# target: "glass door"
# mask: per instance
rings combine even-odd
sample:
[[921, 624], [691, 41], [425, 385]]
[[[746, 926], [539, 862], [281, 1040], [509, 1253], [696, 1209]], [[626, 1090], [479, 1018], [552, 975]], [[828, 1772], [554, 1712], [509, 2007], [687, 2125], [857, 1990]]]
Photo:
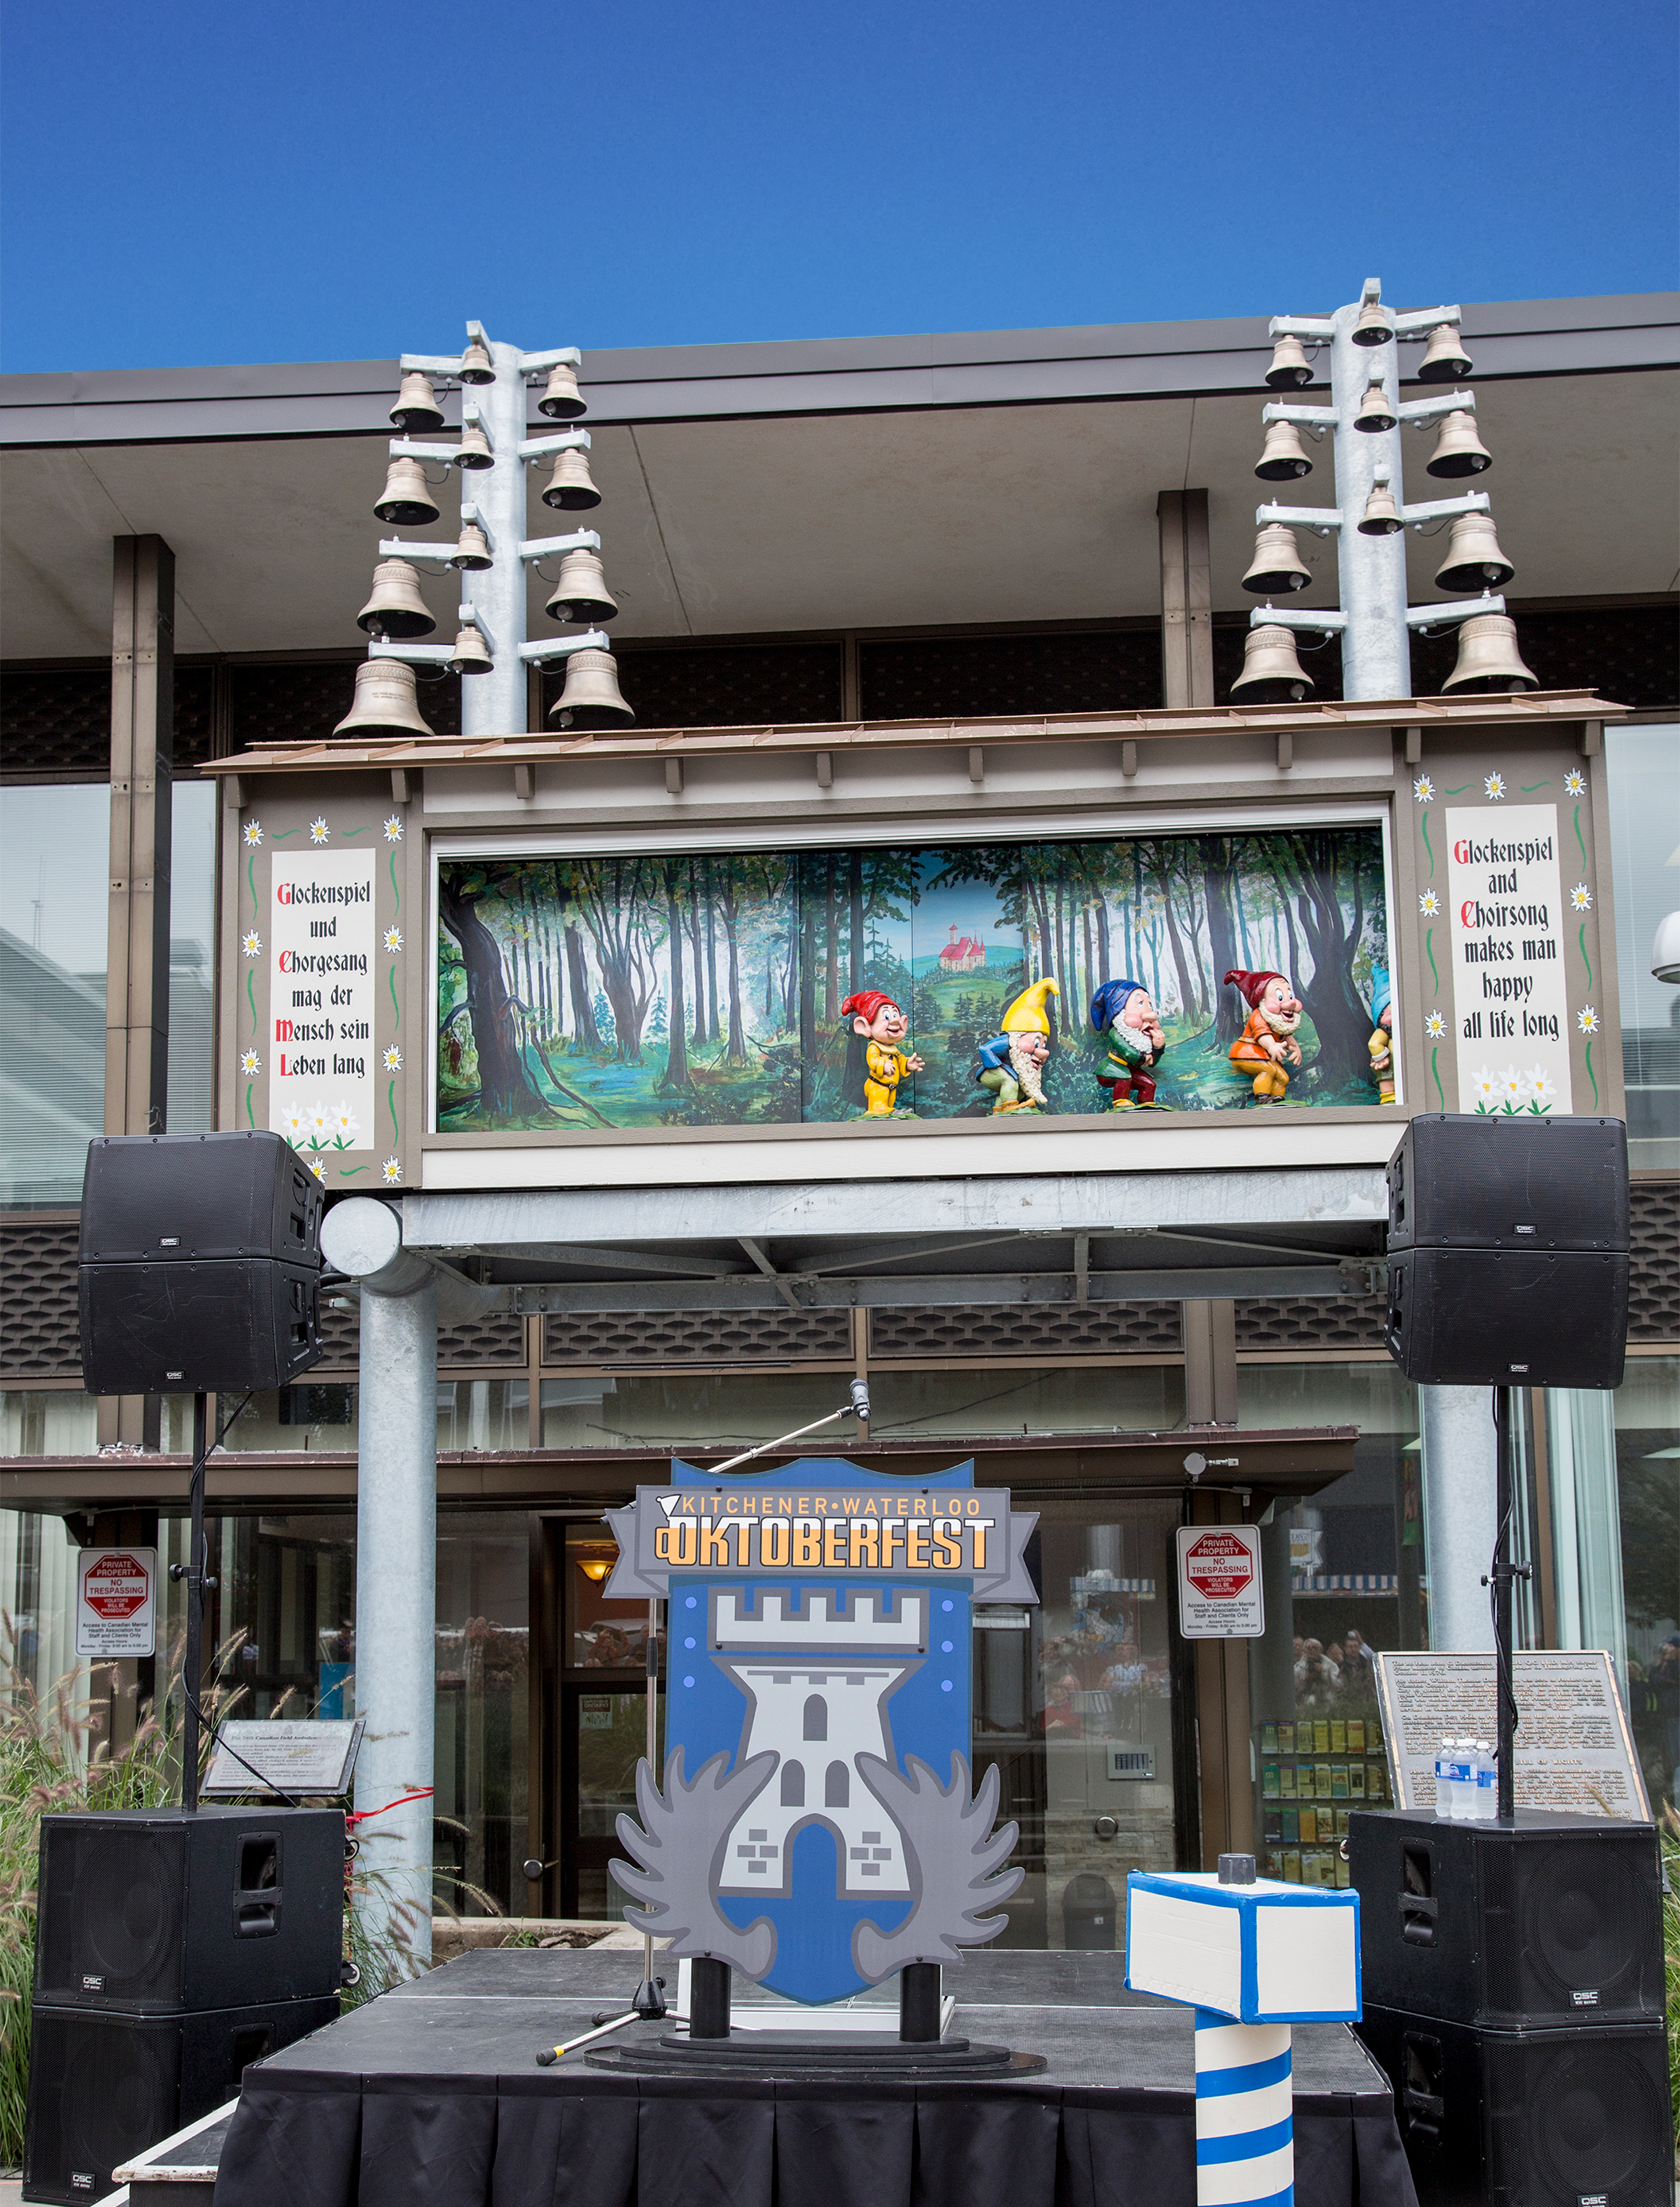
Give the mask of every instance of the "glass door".
[[[564, 1610], [559, 1703], [559, 1882], [561, 1915], [586, 1919], [617, 1918], [627, 1898], [610, 1880], [609, 1863], [622, 1852], [615, 1831], [618, 1815], [635, 1810], [635, 1770], [646, 1752], [649, 1604], [606, 1600], [601, 1593], [617, 1552], [606, 1526], [583, 1523], [566, 1528], [561, 1594]], [[655, 1698], [655, 1767], [662, 1767], [663, 1690]], [[655, 1625], [653, 1657], [662, 1671], [662, 1630]]]

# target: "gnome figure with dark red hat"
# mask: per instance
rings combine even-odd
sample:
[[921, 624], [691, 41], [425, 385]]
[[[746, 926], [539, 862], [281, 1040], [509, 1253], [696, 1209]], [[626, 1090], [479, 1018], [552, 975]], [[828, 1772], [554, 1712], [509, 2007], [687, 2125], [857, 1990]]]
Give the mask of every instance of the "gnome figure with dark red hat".
[[1300, 1068], [1302, 1055], [1296, 1035], [1303, 1008], [1287, 978], [1278, 972], [1232, 969], [1224, 975], [1225, 984], [1240, 989], [1251, 1008], [1241, 1033], [1229, 1052], [1231, 1063], [1245, 1076], [1251, 1076], [1255, 1100], [1266, 1104], [1282, 1101], [1289, 1084], [1288, 1066]]
[[1110, 1092], [1112, 1108], [1117, 1110], [1154, 1106], [1156, 1099], [1155, 1070], [1168, 1047], [1157, 1008], [1142, 983], [1125, 978], [1104, 981], [1093, 994], [1089, 1008], [1092, 1026], [1108, 1038], [1108, 1062], [1095, 1076]]
[[869, 990], [847, 997], [840, 1008], [842, 1016], [850, 1021], [851, 1038], [845, 1086], [846, 1100], [872, 1115], [891, 1115], [895, 1109], [897, 1088], [905, 1071], [916, 1072], [924, 1069], [924, 1059], [902, 1047], [909, 1026], [902, 1008], [883, 991]]

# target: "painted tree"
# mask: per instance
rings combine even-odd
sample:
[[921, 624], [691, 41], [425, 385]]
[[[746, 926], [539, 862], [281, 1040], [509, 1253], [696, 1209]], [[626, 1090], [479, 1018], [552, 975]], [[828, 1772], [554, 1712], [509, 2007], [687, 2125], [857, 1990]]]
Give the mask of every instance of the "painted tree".
[[666, 905], [667, 936], [669, 965], [667, 1059], [659, 1086], [661, 1091], [686, 1090], [693, 1086], [688, 1062], [685, 1024], [684, 960], [683, 956], [684, 925], [679, 899], [684, 864], [679, 859], [667, 858], [661, 861], [661, 874]]
[[624, 1064], [640, 1064], [643, 1028], [657, 985], [654, 958], [658, 948], [649, 927], [648, 901], [658, 891], [650, 862], [641, 858], [613, 858], [589, 861], [579, 867], [577, 876], [580, 913], [595, 946], [596, 964], [613, 1016], [615, 1057]]
[[541, 1115], [547, 1109], [529, 1078], [523, 1055], [517, 1008], [507, 985], [501, 947], [480, 912], [482, 903], [499, 901], [512, 885], [512, 869], [498, 864], [443, 864], [439, 870], [439, 910], [443, 923], [458, 944], [467, 981], [467, 1009], [479, 1065], [481, 1110], [488, 1117], [526, 1121]]
[[1234, 873], [1232, 838], [1207, 834], [1196, 839], [1203, 887], [1211, 960], [1210, 976], [1213, 996], [1213, 1017], [1203, 1045], [1210, 1053], [1226, 1054], [1242, 1032], [1248, 1010], [1238, 990], [1223, 985], [1223, 974], [1243, 964], [1239, 954], [1234, 909]]
[[1312, 966], [1310, 981], [1296, 976], [1296, 989], [1318, 1037], [1318, 1085], [1332, 1089], [1360, 1084], [1368, 1077], [1369, 1013], [1354, 979], [1354, 960], [1365, 929], [1365, 887], [1356, 848], [1348, 865], [1349, 838], [1344, 830], [1292, 830], [1278, 837], [1294, 885], [1295, 910]]

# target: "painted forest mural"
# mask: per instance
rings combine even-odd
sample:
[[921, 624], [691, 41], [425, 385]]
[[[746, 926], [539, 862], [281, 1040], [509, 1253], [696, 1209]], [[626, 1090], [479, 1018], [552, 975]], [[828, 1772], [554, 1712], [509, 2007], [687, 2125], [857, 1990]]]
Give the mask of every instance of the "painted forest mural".
[[[1043, 842], [742, 852], [451, 858], [439, 864], [437, 1126], [445, 1132], [837, 1121], [870, 1114], [934, 1120], [983, 1115], [1003, 1108], [1082, 1115], [1139, 1104], [1180, 1110], [1378, 1102], [1378, 1049], [1389, 992], [1382, 840], [1374, 825]], [[1123, 981], [1158, 1044], [1143, 1061], [1151, 1074], [1129, 1087], [1107, 1020], [1127, 1017]], [[1275, 1078], [1252, 1041], [1270, 1005], [1297, 1008], [1280, 1022]], [[1028, 1029], [1025, 1086], [1010, 1073], [1014, 1028]]]

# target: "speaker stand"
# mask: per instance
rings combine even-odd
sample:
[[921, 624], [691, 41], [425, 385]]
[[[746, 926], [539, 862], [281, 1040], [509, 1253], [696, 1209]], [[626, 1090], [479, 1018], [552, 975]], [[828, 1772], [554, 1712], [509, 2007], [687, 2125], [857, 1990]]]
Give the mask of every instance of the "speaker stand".
[[1516, 1390], [1497, 1386], [1492, 1392], [1496, 1438], [1496, 1543], [1490, 1574], [1492, 1612], [1496, 1659], [1497, 1817], [1503, 1821], [1514, 1818], [1514, 1749], [1518, 1715], [1514, 1690], [1512, 1660], [1515, 1581], [1531, 1576], [1531, 1567], [1508, 1560], [1515, 1499], [1515, 1419], [1517, 1414]]
[[182, 1809], [191, 1815], [199, 1809], [202, 1614], [205, 1587], [204, 1495], [208, 1446], [206, 1391], [194, 1392], [193, 1411], [193, 1458], [189, 1492], [189, 1559], [186, 1566], [172, 1566], [170, 1577], [185, 1580], [187, 1588], [185, 1648], [182, 1681], [184, 1708], [182, 1734]]

